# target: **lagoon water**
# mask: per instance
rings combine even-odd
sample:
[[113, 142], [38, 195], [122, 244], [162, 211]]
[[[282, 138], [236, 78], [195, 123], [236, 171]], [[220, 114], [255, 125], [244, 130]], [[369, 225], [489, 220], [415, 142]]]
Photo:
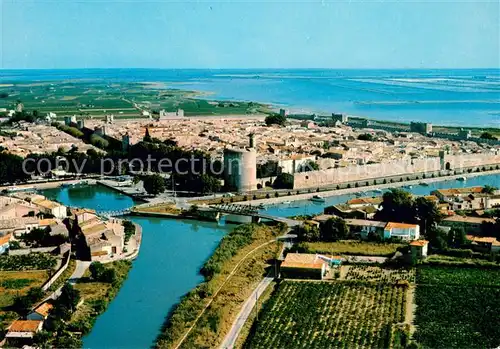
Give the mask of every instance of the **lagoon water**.
[[[84, 338], [84, 348], [149, 348], [159, 332], [165, 317], [181, 297], [202, 281], [199, 269], [215, 248], [220, 240], [233, 226], [220, 226], [216, 224], [196, 221], [131, 217], [133, 221], [141, 225], [143, 229], [143, 238], [139, 256], [134, 262], [128, 278], [116, 297], [111, 303], [107, 311], [98, 318], [91, 333]], [[44, 194], [67, 205], [103, 210], [120, 210], [134, 205], [132, 199], [99, 185], [80, 188], [61, 188], [42, 191]], [[322, 213], [324, 206], [344, 202], [355, 195], [343, 195], [327, 198], [326, 204], [317, 204], [310, 201], [300, 201], [267, 208], [267, 213], [282, 216]], [[454, 180], [431, 183], [429, 186], [414, 186], [408, 190], [415, 194], [425, 195], [438, 188], [462, 187], [479, 185], [483, 186], [487, 184], [500, 187], [500, 174], [469, 178], [466, 182]], [[381, 195], [374, 192], [368, 192], [363, 195]]]
[[294, 111], [312, 112], [328, 114], [334, 112], [378, 119], [403, 122], [418, 121], [430, 122], [437, 125], [474, 126], [500, 127], [500, 69], [457, 69], [379, 70], [297, 69], [244, 69], [240, 70], [222, 69], [218, 70], [200, 69], [88, 69], [66, 70], [3, 70], [0, 78], [0, 82], [44, 80], [49, 81], [72, 80], [85, 79], [86, 81], [99, 80], [123, 82], [164, 82], [166, 87], [211, 92], [210, 99], [241, 100], [268, 103], [277, 107], [282, 106]]

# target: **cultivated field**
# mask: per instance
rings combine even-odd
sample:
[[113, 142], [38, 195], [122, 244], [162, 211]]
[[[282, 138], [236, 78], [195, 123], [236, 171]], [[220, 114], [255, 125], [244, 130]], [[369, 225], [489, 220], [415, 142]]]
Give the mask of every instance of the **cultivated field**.
[[31, 287], [41, 287], [48, 278], [49, 274], [47, 270], [37, 270], [35, 271], [0, 271], [0, 327], [3, 323], [4, 327], [8, 325], [19, 316], [10, 308], [13, 306], [14, 298], [17, 296], [21, 296], [26, 294]]
[[396, 269], [382, 268], [378, 266], [362, 265], [346, 265], [341, 267], [345, 273], [344, 280], [350, 280], [365, 281], [376, 282], [395, 283], [401, 281], [406, 281], [412, 284], [415, 280], [415, 269], [411, 268], [407, 269], [401, 268]]
[[399, 247], [403, 247], [405, 244], [389, 243], [363, 242], [351, 240], [342, 240], [335, 242], [308, 242], [303, 244], [309, 253], [324, 253], [333, 255], [338, 254], [354, 255], [373, 256], [391, 256], [396, 252]]
[[417, 305], [416, 320], [417, 330], [414, 338], [425, 347], [432, 348], [492, 348], [500, 346], [500, 270], [479, 269], [459, 267], [424, 267], [418, 269], [417, 276], [416, 301]]
[[282, 281], [276, 291], [264, 307], [258, 322], [244, 345], [248, 348], [373, 348], [387, 348], [391, 346], [394, 340], [393, 335], [394, 325], [404, 321], [405, 313], [405, 295], [406, 287], [400, 286], [354, 282], [326, 282], [292, 281]]
[[13, 83], [6, 86], [0, 84], [0, 92], [8, 97], [0, 98], [0, 107], [13, 109], [19, 99], [27, 110], [36, 110], [42, 115], [51, 112], [57, 113], [58, 118], [67, 115], [101, 118], [111, 113], [118, 119], [143, 118], [141, 111], [161, 110], [174, 111], [179, 108], [184, 110], [186, 116], [197, 115], [242, 115], [269, 111], [265, 105], [249, 102], [229, 102], [209, 101], [200, 99], [204, 94], [199, 92], [165, 88], [164, 84], [147, 84], [128, 82], [115, 83], [111, 84], [98, 80], [75, 80], [71, 81], [51, 81], [36, 83]]

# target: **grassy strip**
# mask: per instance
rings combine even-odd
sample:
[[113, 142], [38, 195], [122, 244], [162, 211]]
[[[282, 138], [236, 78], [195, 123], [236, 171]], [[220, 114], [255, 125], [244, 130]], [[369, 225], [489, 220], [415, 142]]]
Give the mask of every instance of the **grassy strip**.
[[74, 288], [77, 289], [84, 300], [83, 304], [77, 309], [73, 315], [69, 324], [69, 330], [76, 332], [80, 332], [84, 335], [90, 332], [98, 316], [106, 310], [109, 304], [115, 297], [125, 280], [132, 265], [131, 261], [121, 260], [104, 265], [108, 269], [114, 269], [116, 276], [116, 280], [112, 283], [108, 283], [98, 282], [91, 280], [89, 271], [75, 284]]
[[405, 246], [404, 244], [392, 243], [386, 243], [364, 242], [349, 240], [342, 240], [344, 241], [330, 242], [307, 242], [299, 244], [298, 248], [303, 250], [299, 252], [318, 253], [334, 255], [340, 254], [349, 255], [378, 256], [391, 256], [396, 252], [398, 248]]
[[[269, 266], [268, 261], [275, 258], [279, 245], [272, 243], [258, 249], [244, 259], [249, 252], [269, 241], [274, 239], [281, 227], [275, 227], [259, 224], [250, 224], [237, 227], [222, 240], [212, 256], [206, 263], [203, 268], [205, 275], [205, 281], [185, 296], [171, 314], [167, 318], [162, 332], [157, 339], [156, 348], [165, 348], [174, 346], [193, 324], [196, 318], [208, 303], [213, 300], [210, 306], [199, 320], [181, 347], [183, 348], [216, 347], [221, 343], [225, 335], [230, 329], [234, 320], [238, 313], [241, 306], [266, 273]], [[244, 260], [224, 285], [215, 298], [211, 296], [221, 286], [238, 263]]]
[[446, 266], [469, 267], [479, 267], [496, 268], [500, 268], [500, 266], [498, 263], [481, 259], [464, 258], [451, 256], [441, 255], [430, 255], [424, 260], [420, 263], [424, 265], [435, 266]]

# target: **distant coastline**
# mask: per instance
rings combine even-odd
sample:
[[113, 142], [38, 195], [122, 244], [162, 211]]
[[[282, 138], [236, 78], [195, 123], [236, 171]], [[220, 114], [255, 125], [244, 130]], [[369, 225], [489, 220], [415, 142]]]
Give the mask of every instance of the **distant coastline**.
[[334, 112], [370, 119], [401, 123], [416, 121], [452, 127], [477, 127], [500, 128], [500, 68], [485, 69], [280, 69], [76, 69], [40, 70], [2, 70], [0, 88], [9, 89], [8, 83], [76, 80], [87, 81], [151, 83], [197, 92], [196, 98], [233, 102], [240, 101], [271, 105], [274, 109], [285, 108], [294, 113], [327, 114]]

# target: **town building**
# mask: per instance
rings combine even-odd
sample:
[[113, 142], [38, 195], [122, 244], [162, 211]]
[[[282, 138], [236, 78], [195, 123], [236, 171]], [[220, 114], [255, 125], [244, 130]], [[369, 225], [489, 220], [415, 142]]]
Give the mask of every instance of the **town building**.
[[75, 230], [83, 236], [87, 247], [90, 260], [95, 261], [100, 261], [115, 257], [123, 253], [124, 249], [124, 229], [121, 220], [114, 219], [110, 219], [106, 221], [103, 220], [93, 213], [86, 210], [75, 210], [73, 213]]
[[7, 252], [10, 246], [10, 242], [12, 237], [12, 234], [7, 234], [5, 235], [0, 235], [0, 255], [1, 255]]
[[415, 240], [410, 243], [411, 253], [413, 259], [423, 259], [427, 257], [428, 251], [428, 246], [429, 242], [426, 240]]
[[35, 320], [15, 320], [8, 328], [6, 336], [5, 336], [8, 342], [12, 342], [16, 343], [24, 341], [22, 340], [29, 342], [35, 335], [37, 333], [42, 330], [43, 321]]
[[496, 253], [500, 252], [500, 241], [499, 241], [494, 237], [483, 237], [472, 235], [466, 235], [467, 240], [471, 241], [474, 250], [482, 252], [491, 253]]
[[440, 224], [448, 227], [463, 228], [466, 233], [477, 234], [481, 233], [481, 227], [483, 223], [495, 224], [495, 220], [491, 218], [476, 217], [468, 216], [455, 215], [453, 216], [447, 217], [442, 220]]
[[361, 238], [366, 239], [371, 234], [375, 234], [381, 237], [384, 236], [384, 230], [387, 225], [387, 222], [374, 221], [361, 219], [346, 219], [345, 222], [350, 228], [352, 233], [359, 234]]
[[388, 222], [384, 229], [384, 239], [395, 238], [399, 238], [406, 241], [418, 240], [420, 236], [420, 226], [415, 224], [398, 223], [394, 222]]
[[30, 232], [34, 229], [39, 227], [39, 219], [36, 217], [24, 217], [20, 218], [16, 218], [6, 219], [0, 220], [0, 234], [12, 233], [16, 238]]
[[341, 264], [341, 257], [338, 256], [330, 257], [317, 254], [288, 253], [285, 258], [280, 267], [280, 273], [282, 278], [294, 278], [317, 279], [322, 279], [325, 277], [332, 266]]
[[27, 315], [27, 320], [43, 321], [46, 320], [53, 306], [51, 303], [45, 302], [38, 306]]
[[38, 199], [32, 200], [32, 203], [36, 205], [40, 210], [40, 211], [44, 213], [49, 214], [57, 218], [63, 219], [67, 217], [67, 207], [61, 204], [54, 201], [49, 200], [44, 197]]

